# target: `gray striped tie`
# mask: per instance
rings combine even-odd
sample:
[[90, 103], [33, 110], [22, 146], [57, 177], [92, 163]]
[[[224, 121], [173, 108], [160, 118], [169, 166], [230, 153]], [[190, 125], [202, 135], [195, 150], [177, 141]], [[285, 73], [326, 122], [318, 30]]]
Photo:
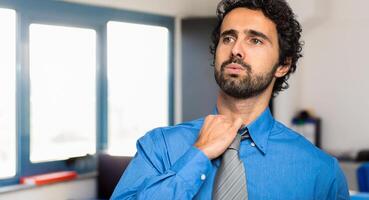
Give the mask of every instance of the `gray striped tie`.
[[249, 137], [247, 129], [242, 135], [238, 134], [232, 143], [228, 148], [223, 154], [221, 163], [219, 168], [217, 172], [213, 188], [213, 200], [247, 200], [248, 196], [246, 184], [246, 179], [244, 166], [242, 162], [239, 157], [238, 153], [241, 139], [247, 138]]

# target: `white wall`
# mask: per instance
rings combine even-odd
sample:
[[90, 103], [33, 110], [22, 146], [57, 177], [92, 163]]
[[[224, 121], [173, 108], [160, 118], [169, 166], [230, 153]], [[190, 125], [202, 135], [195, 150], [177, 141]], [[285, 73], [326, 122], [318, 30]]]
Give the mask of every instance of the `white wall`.
[[363, 0], [327, 0], [321, 1], [315, 0], [303, 4], [299, 1], [291, 1], [291, 5], [300, 16], [303, 27], [303, 37], [305, 42], [304, 55], [295, 78], [291, 80], [291, 90], [277, 98], [276, 104], [277, 118], [287, 123], [297, 109], [307, 109], [311, 110], [323, 119], [322, 130], [322, 144], [324, 149], [337, 152], [357, 150], [364, 148], [369, 148], [369, 100], [369, 81], [368, 77], [369, 71], [369, 14], [366, 14], [369, 7], [369, 1]]

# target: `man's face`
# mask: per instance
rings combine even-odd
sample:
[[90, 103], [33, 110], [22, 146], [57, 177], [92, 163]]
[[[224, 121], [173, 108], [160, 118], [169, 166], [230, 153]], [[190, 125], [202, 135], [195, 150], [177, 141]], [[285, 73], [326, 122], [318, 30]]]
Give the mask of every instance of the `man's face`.
[[269, 87], [273, 87], [272, 83], [275, 78], [276, 71], [278, 67], [279, 49], [278, 39], [276, 27], [274, 23], [264, 15], [261, 11], [244, 8], [236, 8], [226, 15], [222, 23], [220, 30], [220, 39], [216, 50], [215, 63], [215, 77], [218, 84], [223, 91], [230, 96], [241, 99], [257, 96], [263, 92]]

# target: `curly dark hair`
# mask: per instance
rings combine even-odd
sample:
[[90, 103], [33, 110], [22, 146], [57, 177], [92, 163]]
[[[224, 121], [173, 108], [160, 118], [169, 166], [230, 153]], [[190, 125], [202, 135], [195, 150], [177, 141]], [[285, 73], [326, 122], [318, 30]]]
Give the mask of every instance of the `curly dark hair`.
[[215, 58], [216, 50], [220, 37], [220, 29], [224, 16], [234, 9], [240, 7], [244, 7], [249, 9], [262, 11], [264, 15], [274, 22], [276, 26], [278, 34], [279, 50], [279, 65], [285, 65], [291, 62], [290, 69], [286, 75], [277, 79], [273, 88], [273, 97], [277, 96], [280, 91], [287, 89], [289, 85], [287, 81], [291, 73], [295, 72], [296, 68], [296, 64], [299, 58], [302, 57], [302, 49], [303, 43], [300, 39], [302, 30], [300, 24], [296, 19], [296, 17], [289, 5], [285, 0], [224, 0], [219, 3], [217, 10], [218, 22], [212, 33], [211, 39], [212, 43], [210, 47], [210, 51], [213, 56], [213, 61], [212, 66], [215, 66]]

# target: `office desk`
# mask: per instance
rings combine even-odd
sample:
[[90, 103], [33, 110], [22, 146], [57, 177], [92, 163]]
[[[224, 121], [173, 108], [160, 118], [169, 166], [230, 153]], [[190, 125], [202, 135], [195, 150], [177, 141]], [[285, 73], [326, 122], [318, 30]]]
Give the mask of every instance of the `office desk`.
[[369, 193], [357, 193], [352, 195], [351, 196], [351, 200], [369, 200]]

